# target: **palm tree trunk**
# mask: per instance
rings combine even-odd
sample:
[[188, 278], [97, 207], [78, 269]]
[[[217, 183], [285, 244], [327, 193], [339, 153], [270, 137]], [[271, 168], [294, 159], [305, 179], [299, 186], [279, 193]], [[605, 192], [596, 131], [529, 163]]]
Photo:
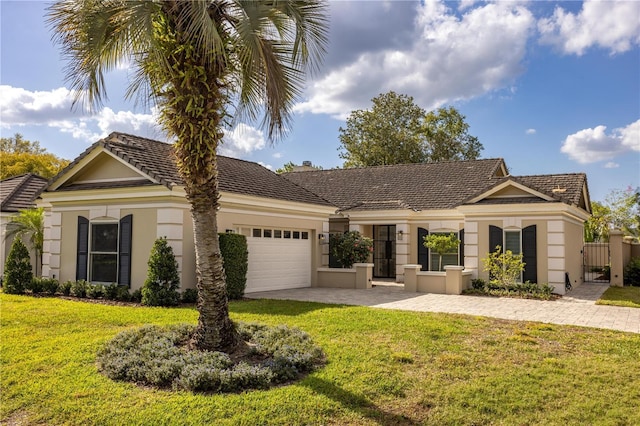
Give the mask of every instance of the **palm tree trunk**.
[[217, 166], [214, 175], [206, 184], [195, 187], [191, 187], [188, 196], [191, 203], [191, 211], [194, 229], [194, 236], [196, 259], [199, 320], [193, 339], [194, 345], [201, 350], [232, 351], [238, 341], [234, 326], [228, 315], [228, 305], [225, 272], [223, 266], [223, 259], [221, 255], [217, 230], [217, 212], [219, 208], [217, 182]]

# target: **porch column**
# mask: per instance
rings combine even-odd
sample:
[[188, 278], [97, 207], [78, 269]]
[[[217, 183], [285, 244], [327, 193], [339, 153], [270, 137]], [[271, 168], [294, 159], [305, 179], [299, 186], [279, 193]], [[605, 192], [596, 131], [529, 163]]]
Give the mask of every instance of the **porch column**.
[[411, 292], [417, 292], [417, 272], [421, 269], [422, 265], [404, 265], [404, 290]]
[[368, 289], [372, 288], [372, 281], [373, 263], [357, 263], [353, 265], [356, 270], [356, 289]]
[[458, 295], [462, 293], [463, 288], [462, 271], [464, 270], [464, 266], [458, 266], [450, 265], [444, 267], [446, 274], [446, 294]]
[[610, 286], [623, 287], [623, 278], [624, 264], [622, 248], [623, 240], [623, 233], [619, 230], [615, 229], [610, 231], [609, 236], [610, 258]]

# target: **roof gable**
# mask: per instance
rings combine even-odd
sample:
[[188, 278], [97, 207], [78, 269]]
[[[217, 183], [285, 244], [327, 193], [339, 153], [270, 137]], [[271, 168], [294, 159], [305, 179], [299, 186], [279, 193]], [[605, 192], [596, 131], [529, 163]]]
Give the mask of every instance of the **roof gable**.
[[48, 182], [46, 178], [30, 173], [5, 179], [0, 182], [0, 210], [4, 212], [13, 212], [34, 207], [36, 199], [46, 186]]
[[[48, 191], [152, 185], [163, 185], [170, 189], [184, 184], [176, 166], [172, 144], [116, 132], [97, 142], [79, 156], [57, 176]], [[256, 163], [222, 156], [218, 156], [219, 191], [290, 201], [330, 206], [327, 201], [287, 180], [275, 173]]]

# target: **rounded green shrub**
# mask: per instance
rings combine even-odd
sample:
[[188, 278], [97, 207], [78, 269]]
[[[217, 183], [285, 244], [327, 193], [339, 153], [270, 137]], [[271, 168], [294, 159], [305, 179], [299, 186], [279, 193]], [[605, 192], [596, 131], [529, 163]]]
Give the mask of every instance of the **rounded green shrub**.
[[32, 266], [30, 262], [30, 256], [27, 248], [20, 238], [16, 238], [12, 245], [5, 264], [4, 281], [3, 279], [4, 292], [12, 294], [23, 294], [26, 289], [30, 287], [33, 279]]
[[112, 379], [165, 388], [184, 389], [195, 392], [236, 392], [251, 389], [262, 389], [295, 379], [321, 365], [324, 359], [323, 351], [311, 341], [308, 335], [300, 330], [283, 326], [271, 327], [255, 324], [236, 323], [236, 327], [243, 340], [248, 343], [248, 353], [244, 359], [234, 360], [226, 353], [185, 349], [196, 327], [185, 324], [164, 328], [150, 325], [120, 333], [98, 352], [97, 360], [100, 371]]
[[342, 234], [333, 234], [330, 238], [330, 249], [334, 257], [343, 268], [351, 268], [356, 263], [362, 263], [367, 261], [373, 251], [373, 239], [363, 236], [357, 231], [349, 231]]
[[246, 278], [248, 267], [248, 251], [246, 237], [240, 234], [222, 233], [219, 236], [220, 249], [222, 256], [226, 277], [227, 295], [229, 299], [238, 299], [242, 297], [244, 293], [246, 285]]
[[177, 290], [180, 284], [180, 280], [178, 272], [178, 265], [171, 247], [168, 243], [166, 237], [156, 239], [152, 248], [148, 262], [148, 269], [147, 278], [144, 284], [141, 292], [142, 296], [141, 300], [142, 304], [150, 306], [173, 306], [177, 305], [180, 299], [180, 295]]

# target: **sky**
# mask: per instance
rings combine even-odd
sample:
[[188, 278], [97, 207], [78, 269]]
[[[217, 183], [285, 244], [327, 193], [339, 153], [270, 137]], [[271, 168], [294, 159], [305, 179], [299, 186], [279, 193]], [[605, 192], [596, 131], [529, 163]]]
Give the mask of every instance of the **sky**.
[[[592, 201], [603, 201], [612, 190], [640, 187], [640, 1], [507, 1], [489, 2], [470, 0], [451, 2], [425, 0], [421, 2], [401, 1], [330, 1], [329, 45], [320, 71], [307, 79], [305, 90], [295, 106], [291, 128], [286, 138], [274, 144], [268, 141], [258, 123], [240, 122], [227, 132], [219, 153], [259, 163], [274, 170], [291, 161], [297, 165], [307, 160], [326, 169], [341, 166], [339, 130], [352, 110], [371, 108], [371, 99], [390, 90], [413, 97], [416, 104], [427, 110], [452, 105], [466, 116], [470, 134], [477, 137], [484, 147], [480, 158], [504, 158], [512, 175], [586, 172]], [[62, 158], [72, 159], [114, 130], [167, 141], [156, 121], [155, 109], [124, 98], [132, 69], [123, 66], [106, 75], [108, 100], [96, 113], [71, 108], [73, 97], [65, 78], [66, 63], [52, 39], [53, 34], [46, 22], [47, 2], [0, 0], [0, 135], [5, 138], [19, 133]]]

